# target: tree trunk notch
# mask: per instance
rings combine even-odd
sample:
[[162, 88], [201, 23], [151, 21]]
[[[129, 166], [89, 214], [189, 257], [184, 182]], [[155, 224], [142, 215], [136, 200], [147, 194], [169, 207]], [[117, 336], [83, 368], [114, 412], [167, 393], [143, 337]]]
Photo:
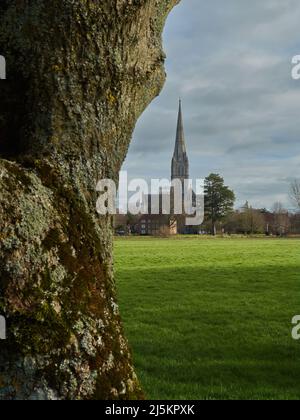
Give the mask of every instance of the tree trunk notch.
[[161, 91], [165, 78], [161, 35], [166, 17], [178, 0], [77, 0], [27, 1], [8, 0], [2, 2], [0, 8], [0, 54], [6, 57], [7, 79], [0, 84], [0, 312], [7, 320], [7, 340], [0, 341], [0, 399], [134, 399], [144, 397], [133, 369], [130, 352], [122, 328], [117, 304], [113, 274], [111, 218], [96, 216], [96, 184], [99, 179], [108, 177], [116, 181], [129, 144], [136, 121], [147, 105]]

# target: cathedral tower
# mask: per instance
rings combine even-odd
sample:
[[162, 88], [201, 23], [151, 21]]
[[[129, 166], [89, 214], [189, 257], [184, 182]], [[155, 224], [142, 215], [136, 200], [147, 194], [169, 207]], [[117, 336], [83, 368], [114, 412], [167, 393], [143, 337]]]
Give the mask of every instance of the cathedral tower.
[[189, 178], [189, 163], [186, 148], [184, 133], [182, 112], [181, 99], [179, 103], [179, 108], [177, 128], [176, 141], [174, 153], [172, 161], [172, 171], [171, 176], [172, 180], [175, 179], [180, 179], [184, 184], [184, 180]]

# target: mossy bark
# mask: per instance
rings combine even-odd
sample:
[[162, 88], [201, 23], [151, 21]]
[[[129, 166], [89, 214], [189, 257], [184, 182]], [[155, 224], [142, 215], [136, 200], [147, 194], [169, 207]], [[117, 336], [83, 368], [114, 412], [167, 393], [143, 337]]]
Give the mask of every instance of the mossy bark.
[[97, 217], [95, 185], [99, 179], [108, 177], [116, 181], [129, 144], [136, 120], [151, 100], [159, 93], [165, 79], [161, 35], [166, 15], [179, 0], [37, 0], [5, 0], [0, 4], [0, 53], [7, 58], [7, 80], [0, 83], [0, 312], [7, 320], [7, 341], [0, 341], [0, 399], [135, 399], [144, 397], [133, 369], [127, 342], [124, 337], [117, 304], [113, 273], [111, 217]]

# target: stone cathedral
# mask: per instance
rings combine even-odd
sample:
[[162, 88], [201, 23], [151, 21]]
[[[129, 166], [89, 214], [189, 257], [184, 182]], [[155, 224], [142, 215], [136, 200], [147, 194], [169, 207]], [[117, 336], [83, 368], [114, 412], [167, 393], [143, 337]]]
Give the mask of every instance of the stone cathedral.
[[[189, 161], [187, 153], [184, 131], [183, 121], [182, 106], [181, 99], [179, 102], [179, 108], [177, 126], [175, 146], [174, 152], [172, 160], [171, 173], [171, 180], [178, 179], [182, 182], [183, 188], [183, 196], [184, 194], [184, 181], [190, 179], [189, 168]], [[186, 216], [183, 212], [183, 215], [176, 216], [177, 233], [183, 234], [190, 233], [197, 233], [197, 228], [195, 231], [195, 227], [188, 226], [185, 224], [186, 220]], [[196, 196], [193, 192], [193, 204], [195, 205]]]
[[[157, 195], [149, 195], [145, 196], [145, 213], [140, 216], [137, 224], [132, 227], [131, 231], [143, 235], [158, 235], [163, 233], [167, 235], [197, 233], [198, 231], [197, 227], [189, 226], [186, 225], [186, 214], [176, 215], [172, 215], [164, 213], [163, 208], [163, 198], [166, 198], [171, 204], [171, 208], [173, 208], [174, 198], [174, 193], [171, 188], [171, 191], [162, 191]], [[184, 181], [189, 179], [189, 161], [187, 153], [183, 122], [182, 103], [180, 99], [179, 107], [175, 145], [172, 161], [171, 170], [171, 180], [179, 179], [184, 186]], [[151, 214], [151, 205], [153, 200], [159, 203], [159, 214]], [[117, 224], [122, 224], [122, 218], [117, 216]], [[182, 206], [184, 199], [184, 188], [182, 189]], [[193, 194], [193, 205], [195, 199], [194, 192]]]

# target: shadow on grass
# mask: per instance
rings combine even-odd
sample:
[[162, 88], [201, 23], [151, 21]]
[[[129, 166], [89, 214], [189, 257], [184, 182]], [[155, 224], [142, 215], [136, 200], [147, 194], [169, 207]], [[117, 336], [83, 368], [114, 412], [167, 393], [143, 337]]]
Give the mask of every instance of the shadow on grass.
[[127, 334], [135, 356], [135, 362], [145, 388], [150, 398], [171, 399], [206, 399], [213, 398], [236, 399], [291, 399], [300, 398], [300, 345], [291, 339], [291, 318], [299, 312], [300, 300], [299, 279], [300, 265], [270, 265], [255, 267], [236, 266], [226, 267], [199, 267], [183, 266], [170, 268], [152, 267], [140, 269], [124, 268], [118, 272], [119, 296], [121, 311]]

